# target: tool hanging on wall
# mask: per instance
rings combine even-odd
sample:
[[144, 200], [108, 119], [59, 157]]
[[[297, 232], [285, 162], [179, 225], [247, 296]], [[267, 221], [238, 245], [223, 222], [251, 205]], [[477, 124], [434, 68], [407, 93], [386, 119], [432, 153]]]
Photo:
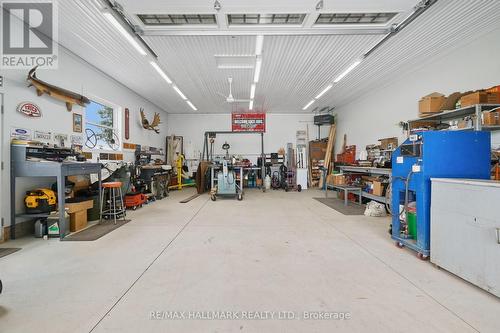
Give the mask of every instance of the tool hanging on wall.
[[142, 121], [142, 125], [144, 129], [152, 130], [156, 132], [158, 135], [160, 132], [160, 131], [158, 127], [161, 123], [160, 116], [158, 113], [155, 113], [153, 120], [151, 123], [147, 120], [143, 108], [141, 108], [140, 111]]
[[67, 110], [72, 111], [73, 104], [76, 104], [84, 107], [87, 104], [91, 101], [86, 97], [81, 95], [47, 83], [41, 80], [36, 77], [36, 71], [38, 66], [37, 66], [30, 70], [26, 81], [30, 82], [29, 87], [34, 86], [36, 90], [38, 96], [42, 96], [45, 93], [50, 96], [54, 98], [65, 102]]

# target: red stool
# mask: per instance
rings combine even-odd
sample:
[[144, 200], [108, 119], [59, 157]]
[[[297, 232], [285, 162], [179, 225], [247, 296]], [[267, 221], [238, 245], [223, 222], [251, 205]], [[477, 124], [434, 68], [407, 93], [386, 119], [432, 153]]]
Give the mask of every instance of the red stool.
[[[126, 211], [125, 206], [123, 200], [123, 196], [121, 188], [122, 183], [118, 181], [113, 182], [107, 182], [102, 184], [101, 202], [100, 213], [100, 224], [103, 218], [108, 219], [114, 218], [114, 224], [116, 224], [118, 220], [121, 216], [125, 222]], [[106, 191], [109, 195], [105, 201], [106, 195]]]

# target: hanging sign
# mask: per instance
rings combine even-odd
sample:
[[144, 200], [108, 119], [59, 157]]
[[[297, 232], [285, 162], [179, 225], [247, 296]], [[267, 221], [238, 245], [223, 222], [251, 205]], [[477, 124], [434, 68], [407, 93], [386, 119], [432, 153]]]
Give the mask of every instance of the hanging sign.
[[266, 113], [232, 113], [232, 132], [265, 132], [266, 126], [265, 127], [266, 119]]
[[36, 140], [50, 142], [52, 139], [52, 134], [51, 132], [37, 131], [38, 130], [34, 131], [33, 139]]
[[31, 140], [32, 134], [31, 130], [30, 129], [22, 128], [11, 128], [11, 138], [13, 138], [21, 140]]
[[17, 107], [17, 111], [26, 116], [32, 118], [40, 118], [42, 115], [41, 110], [36, 104], [29, 102], [21, 102]]

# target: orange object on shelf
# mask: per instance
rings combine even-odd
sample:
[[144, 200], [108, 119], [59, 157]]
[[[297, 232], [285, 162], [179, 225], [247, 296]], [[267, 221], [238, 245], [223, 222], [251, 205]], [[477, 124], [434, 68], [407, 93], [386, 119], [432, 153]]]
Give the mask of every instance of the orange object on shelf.
[[336, 162], [341, 163], [354, 164], [356, 159], [356, 146], [354, 145], [350, 145], [352, 146], [347, 146], [345, 147], [345, 151], [341, 154], [337, 154], [337, 158]]

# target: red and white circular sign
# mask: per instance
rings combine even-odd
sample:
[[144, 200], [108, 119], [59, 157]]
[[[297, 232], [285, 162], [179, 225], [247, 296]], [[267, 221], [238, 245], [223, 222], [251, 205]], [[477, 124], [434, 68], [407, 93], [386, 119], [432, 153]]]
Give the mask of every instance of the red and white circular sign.
[[28, 117], [33, 118], [38, 118], [42, 116], [41, 110], [36, 104], [29, 102], [22, 102], [24, 103], [20, 103], [17, 107], [17, 111], [23, 114]]

